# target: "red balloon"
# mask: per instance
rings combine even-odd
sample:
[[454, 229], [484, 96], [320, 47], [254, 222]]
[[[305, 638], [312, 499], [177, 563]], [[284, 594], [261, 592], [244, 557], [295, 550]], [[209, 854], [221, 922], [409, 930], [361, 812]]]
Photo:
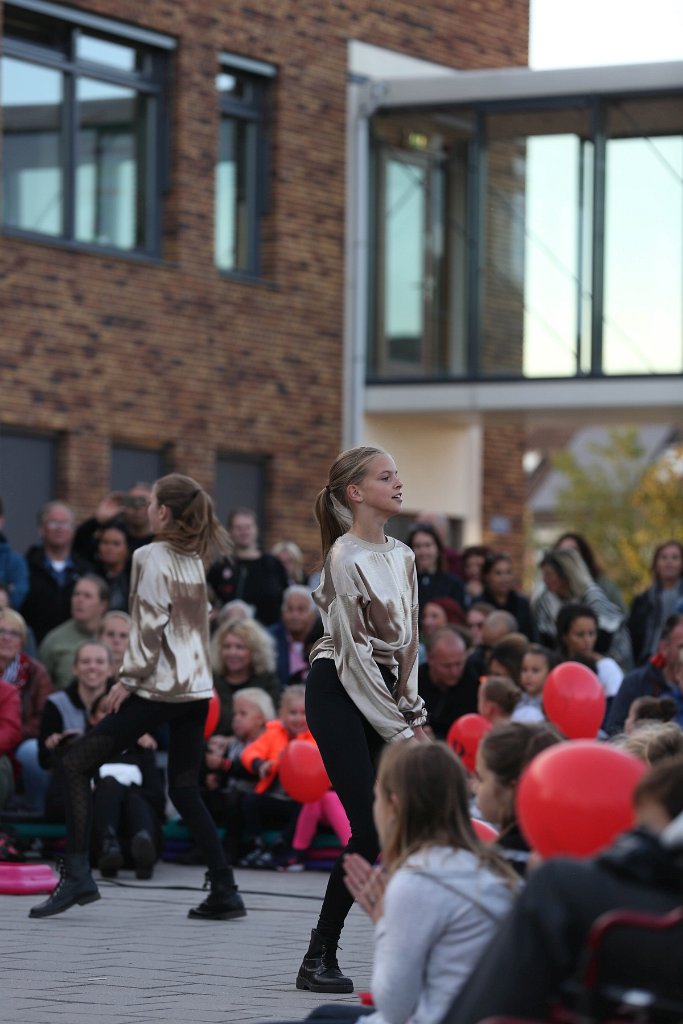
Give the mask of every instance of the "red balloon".
[[207, 713], [204, 729], [204, 738], [207, 739], [213, 734], [219, 722], [221, 711], [221, 704], [219, 696], [216, 690], [214, 689], [210, 698]]
[[468, 771], [474, 771], [477, 751], [481, 738], [492, 728], [492, 724], [489, 720], [478, 714], [468, 713], [455, 720], [449, 729], [446, 739], [447, 743], [460, 758]]
[[475, 833], [480, 840], [485, 843], [493, 843], [497, 841], [499, 834], [495, 828], [483, 820], [472, 818], [471, 823]]
[[330, 787], [330, 781], [325, 770], [318, 747], [304, 740], [293, 740], [287, 744], [282, 754], [279, 765], [279, 776], [283, 787], [290, 797], [300, 803], [312, 802], [320, 799]]
[[579, 663], [570, 661], [559, 665], [549, 673], [543, 691], [543, 706], [547, 716], [568, 739], [592, 739], [596, 737], [605, 715], [606, 699], [604, 691], [595, 673], [588, 667]]
[[619, 834], [634, 826], [632, 801], [633, 791], [646, 769], [645, 764], [629, 754], [609, 745], [586, 740], [558, 743], [537, 755], [523, 773], [518, 786], [516, 798], [517, 816], [522, 830], [529, 844], [544, 857], [558, 855], [589, 856], [608, 846]]

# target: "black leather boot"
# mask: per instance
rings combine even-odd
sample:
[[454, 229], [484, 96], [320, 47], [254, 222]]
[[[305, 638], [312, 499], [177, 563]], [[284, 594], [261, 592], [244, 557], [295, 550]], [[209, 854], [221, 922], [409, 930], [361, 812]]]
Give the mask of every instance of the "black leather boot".
[[108, 827], [104, 836], [97, 864], [99, 870], [103, 877], [108, 878], [115, 878], [117, 874], [118, 869], [122, 867], [124, 862], [123, 855], [117, 834], [113, 828]]
[[47, 900], [31, 908], [29, 914], [30, 918], [40, 918], [52, 916], [64, 912], [76, 904], [84, 905], [99, 899], [101, 895], [91, 874], [88, 854], [78, 854], [65, 854], [61, 869], [61, 876], [58, 885]]
[[151, 879], [153, 872], [153, 868], [157, 858], [156, 848], [153, 840], [148, 830], [144, 829], [137, 832], [133, 837], [131, 841], [131, 856], [134, 864], [136, 879], [146, 880]]
[[235, 884], [232, 868], [228, 867], [210, 870], [206, 874], [204, 888], [210, 887], [209, 895], [198, 907], [190, 909], [187, 917], [211, 920], [227, 920], [246, 916], [246, 909]]
[[313, 992], [328, 993], [353, 993], [354, 987], [352, 979], [342, 974], [336, 956], [337, 942], [324, 939], [314, 928], [311, 933], [311, 939], [308, 950], [303, 960], [296, 979], [296, 989], [307, 989]]

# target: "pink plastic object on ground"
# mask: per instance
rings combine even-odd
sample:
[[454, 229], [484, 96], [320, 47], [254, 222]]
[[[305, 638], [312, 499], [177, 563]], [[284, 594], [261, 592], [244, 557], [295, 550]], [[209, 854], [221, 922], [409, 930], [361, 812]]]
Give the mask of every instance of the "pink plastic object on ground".
[[0, 863], [0, 894], [12, 894], [17, 895], [43, 893], [51, 893], [58, 884], [58, 877], [47, 864], [4, 863]]

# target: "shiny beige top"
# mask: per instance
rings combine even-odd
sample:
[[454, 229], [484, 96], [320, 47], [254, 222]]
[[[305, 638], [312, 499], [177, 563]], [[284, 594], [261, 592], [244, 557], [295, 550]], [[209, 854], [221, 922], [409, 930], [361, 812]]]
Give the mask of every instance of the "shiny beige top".
[[[312, 596], [321, 611], [324, 634], [311, 651], [311, 661], [321, 658], [334, 659], [338, 675], [348, 694], [371, 725], [388, 742], [412, 736], [412, 725], [423, 725], [426, 719], [424, 703], [417, 691], [418, 645], [418, 615], [417, 584], [413, 552], [404, 544], [392, 538], [383, 544], [372, 544], [347, 533], [337, 540], [328, 554], [319, 586]], [[386, 666], [394, 674], [396, 681], [391, 692], [382, 678], [378, 665]]]
[[198, 555], [180, 553], [163, 542], [155, 542], [137, 549], [133, 556], [131, 579], [131, 608], [132, 626], [128, 645], [118, 677], [138, 696], [153, 700], [177, 702], [210, 698], [212, 691], [212, 676], [209, 659], [208, 599], [203, 565]]

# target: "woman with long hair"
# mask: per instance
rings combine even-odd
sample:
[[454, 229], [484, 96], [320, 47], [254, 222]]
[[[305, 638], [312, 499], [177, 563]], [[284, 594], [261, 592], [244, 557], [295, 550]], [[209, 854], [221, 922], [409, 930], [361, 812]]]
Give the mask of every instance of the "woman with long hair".
[[210, 648], [214, 687], [218, 694], [221, 706], [220, 716], [214, 732], [228, 737], [232, 731], [233, 697], [242, 689], [255, 687], [265, 690], [277, 707], [280, 695], [280, 686], [275, 670], [275, 650], [273, 640], [265, 628], [252, 618], [221, 623], [213, 635]]
[[[306, 716], [333, 787], [337, 792], [351, 824], [352, 835], [344, 853], [356, 852], [372, 863], [380, 848], [371, 812], [376, 759], [385, 744], [415, 738], [428, 740], [421, 730], [427, 715], [417, 691], [418, 645], [418, 607], [414, 555], [408, 546], [384, 534], [387, 520], [401, 511], [403, 487], [393, 458], [379, 447], [361, 446], [341, 453], [330, 468], [328, 481], [316, 498], [315, 512], [320, 528], [324, 564], [321, 582], [313, 597], [322, 615], [323, 635], [311, 650], [311, 670], [306, 683]], [[296, 980], [297, 987], [317, 992], [352, 992], [353, 981], [341, 973], [336, 954], [340, 934], [354, 899], [344, 884], [343, 853], [332, 870], [317, 924]]]
[[407, 543], [414, 553], [418, 584], [418, 600], [421, 611], [429, 600], [440, 597], [450, 597], [462, 608], [464, 604], [465, 593], [463, 581], [458, 577], [446, 571], [446, 559], [444, 546], [439, 534], [430, 523], [417, 522], [410, 530], [407, 537]]
[[208, 600], [203, 560], [213, 548], [229, 550], [229, 541], [216, 518], [210, 496], [190, 477], [174, 473], [155, 482], [149, 507], [149, 517], [156, 539], [134, 553], [131, 583], [131, 634], [119, 676], [108, 696], [109, 714], [88, 734], [68, 747], [58, 764], [64, 783], [67, 830], [66, 850], [60, 883], [48, 899], [30, 910], [30, 917], [44, 918], [99, 899], [99, 892], [90, 872], [89, 855], [92, 809], [91, 778], [96, 769], [113, 755], [131, 746], [143, 734], [169, 723], [168, 773], [169, 795], [208, 863], [209, 896], [188, 916], [207, 919], [243, 917], [246, 913], [213, 820], [201, 799], [198, 782], [203, 750], [203, 734], [212, 687], [209, 653]]
[[650, 657], [657, 652], [662, 628], [668, 617], [676, 611], [679, 603], [683, 601], [683, 544], [674, 540], [667, 540], [656, 547], [653, 555], [651, 569], [653, 582], [651, 586], [634, 598], [629, 617], [628, 624], [632, 639], [636, 664], [644, 663]]

